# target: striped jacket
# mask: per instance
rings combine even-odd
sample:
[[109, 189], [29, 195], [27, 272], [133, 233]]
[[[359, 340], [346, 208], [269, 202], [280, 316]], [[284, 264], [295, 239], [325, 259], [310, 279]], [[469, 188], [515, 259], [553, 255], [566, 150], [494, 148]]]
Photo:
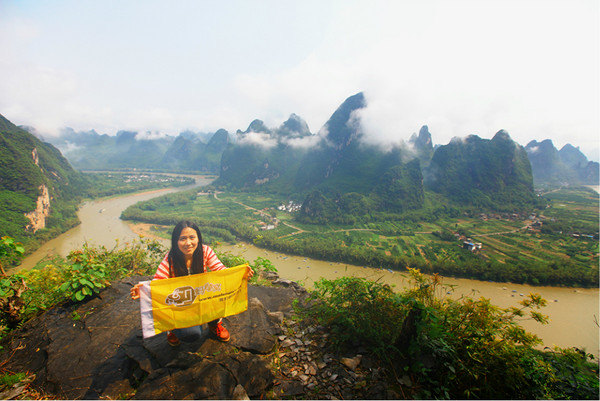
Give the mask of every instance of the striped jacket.
[[[212, 271], [216, 271], [221, 270], [226, 268], [218, 258], [213, 250], [207, 245], [203, 244], [204, 262], [204, 267], [207, 272]], [[168, 258], [168, 252], [162, 261], [159, 266], [152, 280], [160, 279], [164, 279], [171, 278], [170, 273], [170, 268]]]

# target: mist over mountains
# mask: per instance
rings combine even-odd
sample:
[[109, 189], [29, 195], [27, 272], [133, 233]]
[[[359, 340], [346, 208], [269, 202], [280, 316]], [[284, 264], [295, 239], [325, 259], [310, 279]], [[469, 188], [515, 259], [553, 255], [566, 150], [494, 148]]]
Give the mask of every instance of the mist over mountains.
[[226, 130], [219, 130], [214, 133], [198, 133], [190, 131], [181, 132], [177, 137], [128, 131], [120, 131], [114, 136], [102, 135], [93, 130], [85, 132], [77, 132], [67, 127], [60, 136], [47, 139], [64, 154], [75, 168], [83, 170], [144, 169], [152, 169], [182, 171], [195, 171], [216, 172], [219, 168], [221, 155], [230, 139]]
[[588, 185], [598, 185], [599, 179], [599, 163], [588, 160], [586, 156], [577, 148], [568, 143], [559, 150], [554, 146], [551, 140], [547, 139], [540, 142], [532, 141], [527, 144], [526, 149], [532, 168], [534, 180], [535, 184], [560, 184], [567, 185], [570, 183], [578, 183]]
[[[304, 191], [315, 188], [326, 192], [333, 188], [339, 192], [370, 191], [370, 184], [393, 166], [417, 159], [426, 183], [430, 188], [438, 188], [437, 184], [427, 182], [436, 179], [434, 170], [428, 170], [436, 152], [446, 154], [459, 151], [456, 138], [446, 145], [434, 145], [432, 136], [427, 125], [422, 126], [419, 131], [406, 140], [398, 136], [397, 140], [385, 144], [372, 142], [361, 126], [361, 113], [367, 106], [367, 100], [362, 92], [346, 99], [319, 130], [312, 133], [303, 117], [293, 114], [277, 128], [268, 127], [259, 119], [253, 120], [245, 130], [238, 129], [233, 135], [223, 129], [212, 132], [185, 131], [176, 136], [120, 131], [114, 136], [102, 135], [94, 131], [80, 132], [66, 128], [59, 137], [48, 138], [67, 158], [75, 168], [87, 170], [118, 169], [134, 168], [175, 171], [195, 171], [220, 173], [220, 183], [239, 188], [248, 188], [254, 185], [281, 192]], [[576, 184], [597, 185], [599, 181], [599, 163], [591, 161], [575, 146], [568, 144], [558, 151], [550, 139], [532, 141], [525, 146], [526, 157], [529, 161], [534, 185]], [[497, 164], [471, 163], [469, 170], [500, 168]], [[473, 135], [459, 140], [473, 147], [477, 137], [483, 144], [486, 140]], [[463, 181], [467, 182], [474, 174], [464, 172]], [[22, 127], [33, 133], [32, 127]], [[436, 156], [436, 164], [443, 156]], [[441, 167], [434, 163], [437, 170]]]
[[278, 127], [272, 128], [259, 119], [253, 120], [245, 130], [238, 130], [232, 135], [222, 128], [213, 133], [185, 131], [176, 136], [120, 131], [114, 137], [93, 131], [81, 132], [66, 128], [60, 137], [49, 138], [52, 144], [41, 141], [29, 132], [36, 133], [33, 127], [18, 127], [2, 117], [0, 123], [3, 156], [0, 165], [1, 195], [12, 212], [3, 217], [3, 226], [16, 229], [29, 225], [35, 230], [35, 218], [26, 217], [29, 212], [47, 214], [51, 203], [66, 216], [73, 217], [75, 194], [84, 181], [71, 166], [81, 170], [146, 169], [163, 171], [216, 173], [220, 176], [213, 185], [228, 189], [282, 194], [303, 203], [300, 218], [310, 222], [334, 221], [352, 223], [353, 219], [371, 218], [373, 213], [400, 213], [422, 209], [427, 201], [425, 191], [435, 193], [444, 204], [499, 210], [526, 208], [535, 203], [534, 185], [599, 185], [599, 164], [590, 160], [575, 146], [568, 144], [558, 150], [549, 139], [530, 142], [524, 147], [512, 140], [508, 132], [500, 129], [491, 140], [472, 135], [454, 139], [445, 145], [434, 145], [433, 136], [425, 124], [409, 138], [384, 145], [370, 141], [362, 126], [360, 116], [369, 103], [362, 92], [347, 98], [332, 114], [326, 123], [314, 134], [300, 116], [293, 114]]
[[[367, 104], [364, 94], [358, 93], [345, 100], [315, 136], [303, 133], [305, 142], [310, 138], [313, 146], [293, 149], [278, 131], [266, 131], [261, 123], [254, 121], [246, 131], [238, 133], [240, 139], [228, 147], [223, 154], [220, 177], [214, 184], [237, 189], [266, 191], [304, 196], [302, 211], [305, 220], [310, 222], [331, 221], [346, 222], [346, 215], [354, 217], [373, 212], [399, 213], [422, 208], [424, 203], [424, 190], [427, 188], [456, 202], [489, 208], [522, 207], [534, 202], [532, 171], [525, 149], [511, 139], [508, 133], [500, 130], [491, 141], [473, 135], [463, 139], [456, 138], [448, 144], [434, 148], [431, 134], [425, 125], [407, 141], [400, 140], [386, 147], [369, 141], [357, 117]], [[248, 138], [261, 130], [263, 143]]]

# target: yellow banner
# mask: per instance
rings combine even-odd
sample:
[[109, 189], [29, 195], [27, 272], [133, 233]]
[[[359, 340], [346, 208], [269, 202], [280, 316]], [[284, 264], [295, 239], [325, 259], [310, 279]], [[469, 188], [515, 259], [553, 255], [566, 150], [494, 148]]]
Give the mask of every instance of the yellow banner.
[[219, 318], [237, 314], [247, 310], [247, 281], [244, 277], [248, 264], [238, 266], [218, 271], [204, 273], [167, 279], [155, 280], [144, 282], [140, 292], [140, 304], [143, 334], [145, 338], [169, 330], [177, 328], [185, 328], [200, 325]]

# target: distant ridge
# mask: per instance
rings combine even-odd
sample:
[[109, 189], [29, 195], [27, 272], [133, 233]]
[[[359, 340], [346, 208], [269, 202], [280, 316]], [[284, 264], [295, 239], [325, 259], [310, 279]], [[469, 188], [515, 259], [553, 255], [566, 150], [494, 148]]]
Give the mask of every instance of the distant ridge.
[[115, 136], [101, 135], [94, 131], [79, 132], [66, 128], [61, 136], [50, 139], [65, 155], [76, 168], [84, 170], [123, 169], [145, 169], [183, 171], [201, 171], [215, 173], [219, 171], [221, 154], [230, 140], [229, 132], [222, 129], [214, 133], [195, 133], [191, 131], [184, 131], [176, 137], [166, 136], [160, 136], [152, 139], [133, 131], [119, 131]]
[[[116, 136], [100, 135], [96, 131], [78, 132], [66, 128], [58, 138], [49, 138], [77, 169], [126, 169], [137, 168], [173, 171], [199, 171], [219, 173], [222, 178], [221, 183], [239, 188], [260, 185], [264, 188], [290, 193], [306, 191], [316, 186], [325, 191], [332, 186], [341, 191], [362, 191], [373, 176], [382, 177], [382, 170], [398, 162], [405, 163], [416, 157], [426, 178], [430, 175], [427, 170], [436, 149], [443, 145], [435, 144], [428, 126], [424, 125], [406, 141], [399, 139], [398, 143], [385, 145], [389, 157], [384, 165], [376, 166], [356, 158], [373, 156], [377, 152], [367, 141], [360, 122], [360, 111], [367, 107], [367, 100], [363, 92], [359, 92], [345, 99], [316, 134], [311, 132], [305, 120], [293, 112], [279, 127], [269, 127], [260, 119], [253, 119], [245, 130], [238, 129], [232, 136], [222, 128], [214, 133], [183, 131], [176, 137], [165, 135], [151, 135], [129, 131], [119, 131]], [[530, 164], [535, 185], [600, 185], [598, 162], [589, 161], [579, 148], [567, 143], [559, 152], [548, 138], [540, 142], [532, 140], [525, 148]], [[343, 169], [350, 169], [355, 179], [349, 179]], [[358, 170], [367, 165], [372, 173]], [[23, 127], [34, 133], [33, 127]]]
[[599, 174], [600, 166], [597, 162], [589, 161], [585, 155], [577, 148], [567, 143], [559, 152], [551, 140], [547, 139], [541, 142], [535, 141], [529, 142], [525, 148], [531, 163], [534, 181], [538, 185], [546, 184], [557, 185], [572, 185], [576, 184], [593, 185], [599, 185], [600, 181]]

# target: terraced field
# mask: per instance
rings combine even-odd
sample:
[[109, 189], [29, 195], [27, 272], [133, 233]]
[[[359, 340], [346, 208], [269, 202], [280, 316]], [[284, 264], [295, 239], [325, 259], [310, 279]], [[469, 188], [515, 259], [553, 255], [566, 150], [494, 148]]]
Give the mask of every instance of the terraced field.
[[[289, 250], [310, 248], [312, 243], [323, 254], [339, 255], [342, 248], [355, 255], [366, 252], [379, 255], [383, 258], [368, 256], [367, 260], [387, 260], [400, 267], [404, 263], [423, 267], [449, 263], [457, 265], [459, 269], [484, 263], [498, 263], [518, 270], [525, 266], [547, 269], [550, 275], [555, 274], [552, 270], [568, 270], [574, 267], [590, 272], [598, 269], [598, 195], [590, 191], [574, 189], [563, 189], [547, 194], [548, 206], [543, 210], [533, 211], [525, 217], [515, 215], [481, 215], [474, 217], [444, 218], [434, 222], [375, 221], [353, 225], [316, 225], [300, 223], [294, 219], [295, 213], [276, 209], [279, 205], [288, 203], [289, 199], [244, 193], [221, 193], [197, 196], [188, 202], [166, 202], [153, 207], [155, 214], [222, 222], [235, 222], [236, 227], [243, 226], [256, 232], [255, 243], [260, 244], [261, 239], [268, 238], [270, 244], [279, 244]], [[473, 251], [462, 248], [465, 241], [481, 243], [481, 248]]]

